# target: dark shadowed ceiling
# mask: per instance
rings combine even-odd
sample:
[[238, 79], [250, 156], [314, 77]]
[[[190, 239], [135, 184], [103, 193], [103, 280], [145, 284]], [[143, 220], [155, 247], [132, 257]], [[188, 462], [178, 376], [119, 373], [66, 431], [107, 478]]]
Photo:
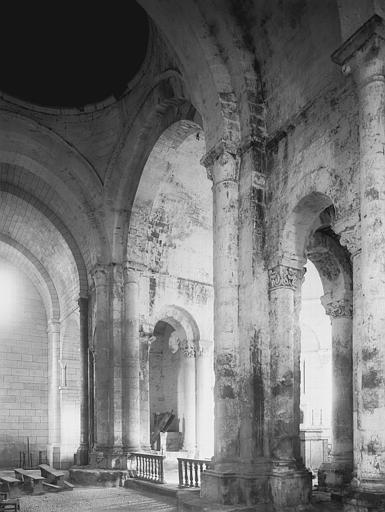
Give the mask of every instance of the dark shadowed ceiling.
[[140, 68], [146, 52], [148, 33], [148, 21], [145, 13], [134, 0], [128, 0], [124, 3], [106, 2], [87, 3], [83, 8], [82, 3], [52, 2], [42, 5], [37, 2], [15, 3], [2, 7], [0, 36], [1, 56], [0, 91], [34, 103], [47, 106], [80, 107], [86, 104], [100, 101], [111, 95], [119, 97]]

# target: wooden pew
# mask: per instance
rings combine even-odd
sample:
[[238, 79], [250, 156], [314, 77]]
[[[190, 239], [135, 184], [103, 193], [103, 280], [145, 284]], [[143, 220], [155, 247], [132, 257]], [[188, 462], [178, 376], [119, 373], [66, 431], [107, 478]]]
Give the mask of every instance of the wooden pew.
[[43, 483], [46, 479], [40, 474], [38, 475], [36, 471], [30, 470], [25, 470], [21, 468], [18, 468], [14, 470], [16, 478], [23, 482], [23, 487], [24, 491], [31, 493], [35, 495], [40, 494], [44, 494]]
[[46, 464], [40, 464], [39, 467], [41, 471], [42, 476], [46, 478], [47, 482], [43, 482], [43, 484], [48, 490], [52, 491], [73, 490], [73, 485], [65, 480], [64, 479], [65, 473], [50, 466]]
[[40, 464], [39, 466], [41, 473], [41, 475], [45, 478], [48, 483], [56, 485], [61, 487], [64, 486], [64, 479], [65, 473], [50, 466], [46, 464]]
[[0, 486], [1, 492], [3, 492], [7, 493], [7, 497], [10, 498], [16, 498], [20, 497], [21, 493], [20, 492], [20, 486], [19, 488], [20, 481], [19, 479], [4, 475], [0, 475]]

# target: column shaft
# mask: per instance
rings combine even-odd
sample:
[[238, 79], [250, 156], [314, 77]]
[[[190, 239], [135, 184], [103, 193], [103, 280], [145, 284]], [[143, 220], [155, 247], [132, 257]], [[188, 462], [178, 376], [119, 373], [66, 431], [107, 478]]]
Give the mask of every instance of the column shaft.
[[295, 291], [300, 271], [279, 265], [270, 271], [271, 332], [271, 379], [272, 401], [272, 437], [271, 448], [274, 461], [284, 465], [293, 466], [295, 460], [297, 440], [299, 439], [299, 422], [297, 417], [296, 406], [299, 408], [298, 398], [295, 394], [296, 385], [295, 380], [296, 369], [295, 358], [296, 349], [295, 344]]
[[238, 412], [237, 383], [239, 343], [238, 338], [238, 199], [239, 195], [238, 184], [239, 163], [238, 158], [228, 152], [223, 152], [220, 157], [215, 160], [212, 171], [213, 177], [213, 229], [214, 245], [213, 249], [214, 267], [214, 339], [215, 399], [215, 458], [216, 466], [228, 462], [233, 462], [239, 458], [239, 436], [240, 420]]
[[84, 465], [88, 464], [89, 438], [89, 405], [88, 370], [89, 366], [88, 357], [88, 298], [80, 297], [78, 302], [79, 306], [80, 334], [80, 419], [80, 446], [78, 452], [80, 465]]
[[94, 356], [94, 433], [96, 450], [102, 451], [113, 446], [113, 379], [112, 372], [113, 354], [110, 346], [109, 323], [109, 275], [108, 270], [103, 267], [97, 267], [93, 275], [95, 284], [95, 323]]
[[49, 463], [53, 465], [60, 465], [60, 443], [61, 439], [60, 424], [60, 397], [59, 393], [60, 381], [59, 361], [60, 357], [60, 322], [51, 320], [48, 324], [48, 380], [49, 384], [48, 393], [48, 455]]
[[195, 353], [190, 353], [186, 350], [182, 357], [183, 390], [184, 400], [184, 441], [183, 446], [190, 456], [194, 456], [196, 447], [196, 394], [195, 371]]
[[359, 415], [359, 429], [361, 452], [358, 464], [358, 477], [362, 488], [385, 491], [385, 467], [377, 461], [385, 459], [385, 346], [384, 342], [385, 330], [385, 283], [384, 260], [385, 234], [385, 94], [384, 55], [378, 55], [379, 49], [371, 56], [361, 60], [356, 71], [356, 77], [359, 89], [360, 143], [360, 164], [361, 232], [361, 274], [362, 296], [361, 303], [364, 322], [362, 333], [361, 360], [361, 383], [362, 405]]
[[135, 270], [129, 269], [125, 269], [124, 280], [124, 298], [125, 320], [124, 338], [122, 349], [123, 403], [123, 444], [125, 449], [129, 452], [138, 450], [140, 446], [140, 405], [139, 396], [140, 392], [139, 379], [140, 368], [139, 351], [139, 324], [138, 301], [138, 274]]

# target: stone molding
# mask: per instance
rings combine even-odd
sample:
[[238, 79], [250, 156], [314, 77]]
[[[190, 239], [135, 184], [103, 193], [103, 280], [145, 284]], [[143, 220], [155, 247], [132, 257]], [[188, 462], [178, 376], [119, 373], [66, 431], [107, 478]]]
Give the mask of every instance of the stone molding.
[[334, 62], [339, 65], [345, 67], [344, 73], [348, 73], [350, 70], [346, 68], [347, 63], [352, 59], [359, 50], [363, 50], [365, 46], [369, 41], [373, 40], [374, 44], [378, 47], [380, 43], [380, 40], [385, 41], [385, 24], [383, 18], [376, 14], [375, 14], [365, 23], [348, 39], [333, 53], [331, 57]]
[[[251, 149], [260, 149], [264, 143], [259, 138], [251, 137], [246, 140], [238, 144], [227, 140], [222, 140], [209, 150], [200, 160], [201, 165], [205, 167], [207, 172], [207, 176], [209, 180], [213, 181], [213, 168], [216, 161], [221, 158], [226, 160], [223, 164], [227, 162], [230, 157], [238, 161], [242, 155]], [[239, 165], [235, 165], [237, 169], [233, 176], [229, 176], [225, 179], [229, 181], [238, 181], [239, 177]], [[263, 177], [263, 187], [265, 183], [265, 176], [261, 173], [255, 173], [259, 175], [256, 179], [259, 183], [262, 181], [261, 177]]]
[[344, 299], [336, 300], [326, 303], [321, 299], [327, 315], [333, 318], [339, 318], [343, 317], [348, 318], [352, 318], [353, 314], [353, 306], [350, 300]]
[[299, 284], [301, 284], [304, 274], [304, 270], [301, 270], [294, 268], [282, 265], [278, 265], [268, 270], [269, 278], [269, 287], [270, 291], [281, 288], [286, 288], [290, 289], [295, 290]]

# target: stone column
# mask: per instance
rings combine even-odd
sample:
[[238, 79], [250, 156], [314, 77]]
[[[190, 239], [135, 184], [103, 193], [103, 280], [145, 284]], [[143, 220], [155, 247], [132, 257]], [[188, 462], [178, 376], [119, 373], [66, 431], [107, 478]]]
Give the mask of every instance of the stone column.
[[109, 291], [110, 279], [108, 267], [100, 265], [94, 269], [93, 276], [95, 287], [95, 311], [94, 320], [95, 324], [94, 339], [94, 426], [95, 458], [100, 466], [108, 465], [108, 455], [111, 451], [114, 443], [113, 434], [113, 353], [110, 343], [109, 320]]
[[238, 268], [239, 166], [239, 157], [222, 146], [209, 152], [203, 161], [213, 182], [213, 247], [214, 271], [213, 275], [214, 287], [214, 359], [215, 381], [214, 395], [215, 399], [214, 423], [215, 427], [214, 454], [215, 468], [220, 471], [233, 469], [239, 458], [239, 435], [240, 423], [237, 393], [237, 379], [239, 344], [238, 335]]
[[183, 391], [184, 413], [183, 419], [184, 423], [183, 428], [184, 436], [183, 445], [183, 449], [187, 451], [189, 456], [194, 456], [196, 448], [196, 376], [195, 371], [196, 357], [196, 348], [193, 342], [188, 340], [185, 340], [180, 347], [182, 359], [181, 361], [182, 365], [181, 369], [183, 377]]
[[[385, 506], [385, 346], [385, 283], [384, 260], [385, 236], [385, 86], [385, 24], [383, 19], [375, 15], [333, 54], [333, 60], [343, 66], [344, 73], [352, 71], [357, 86], [358, 96], [360, 158], [361, 257], [361, 306], [363, 322], [361, 333], [359, 390], [361, 397], [357, 413], [357, 425], [355, 434], [359, 440], [359, 453], [356, 453], [355, 464], [357, 475], [355, 483], [359, 491], [366, 493], [380, 493], [384, 495], [382, 506]], [[370, 504], [373, 510], [380, 510], [377, 505]]]
[[214, 470], [206, 471], [202, 477], [201, 492], [202, 496], [221, 503], [235, 503], [239, 492], [237, 472], [239, 468], [240, 452], [240, 426], [241, 422], [238, 383], [239, 385], [239, 341], [238, 320], [239, 298], [238, 294], [239, 246], [238, 242], [239, 226], [239, 175], [240, 159], [236, 150], [227, 147], [226, 143], [221, 143], [210, 151], [202, 160], [202, 164], [206, 167], [208, 176], [213, 182], [213, 259], [214, 263], [213, 274], [214, 296], [214, 371], [215, 375], [214, 398]]
[[55, 467], [60, 467], [60, 444], [61, 440], [60, 423], [60, 398], [59, 394], [60, 380], [60, 370], [59, 366], [60, 354], [60, 322], [55, 320], [48, 321], [48, 381], [49, 385], [48, 390], [48, 457], [49, 463]]
[[308, 503], [310, 499], [312, 485], [311, 474], [304, 469], [299, 457], [298, 449], [299, 445], [299, 396], [300, 392], [298, 378], [298, 361], [300, 354], [297, 346], [298, 300], [296, 296], [302, 283], [303, 270], [280, 265], [269, 270], [271, 350], [271, 448], [273, 463], [272, 474], [270, 478], [270, 485], [273, 501], [276, 507], [282, 507], [292, 503], [297, 505]]
[[213, 454], [214, 447], [213, 443], [214, 439], [213, 430], [214, 424], [213, 408], [214, 404], [213, 387], [214, 382], [213, 367], [213, 340], [199, 340], [199, 348], [196, 358], [196, 420], [197, 452], [196, 457], [210, 458]]
[[84, 297], [80, 297], [78, 301], [79, 306], [80, 332], [80, 445], [77, 454], [78, 460], [78, 464], [83, 465], [88, 465], [89, 441], [89, 395], [88, 380], [89, 376], [88, 371], [89, 366], [88, 355], [89, 344], [88, 341], [88, 298]]
[[326, 314], [331, 317], [332, 339], [332, 462], [323, 464], [319, 471], [319, 486], [322, 482], [326, 488], [340, 488], [349, 483], [352, 477], [353, 461], [353, 393], [352, 370], [353, 372], [352, 349], [352, 303], [350, 299], [330, 300], [330, 297], [324, 296], [321, 300], [325, 308]]
[[140, 370], [139, 347], [139, 322], [138, 299], [138, 283], [139, 273], [127, 265], [124, 269], [124, 325], [122, 351], [123, 411], [123, 444], [125, 452], [131, 452], [138, 451], [140, 447], [140, 403], [139, 396], [140, 392], [139, 379]]
[[142, 450], [151, 450], [150, 441], [150, 409], [149, 386], [149, 355], [150, 345], [153, 338], [151, 334], [142, 332], [140, 332], [139, 340], [140, 356], [140, 384], [139, 382], [140, 390], [140, 442]]

